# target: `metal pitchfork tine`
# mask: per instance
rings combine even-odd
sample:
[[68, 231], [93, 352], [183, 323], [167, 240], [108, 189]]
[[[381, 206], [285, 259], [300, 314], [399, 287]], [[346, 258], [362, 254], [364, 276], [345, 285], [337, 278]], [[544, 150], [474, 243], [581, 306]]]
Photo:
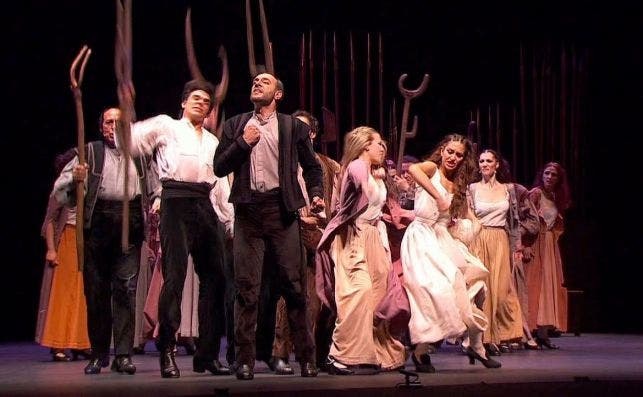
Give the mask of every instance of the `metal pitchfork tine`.
[[249, 63], [249, 70], [252, 78], [254, 77], [260, 72], [264, 71], [271, 74], [275, 75], [274, 63], [272, 49], [272, 44], [269, 39], [267, 23], [263, 1], [264, 0], [259, 0], [260, 18], [264, 50], [265, 66], [263, 65], [256, 64], [256, 61], [254, 49], [254, 41], [252, 23], [252, 14], [250, 4], [250, 0], [246, 0], [246, 7], [245, 11], [246, 23], [246, 29], [248, 45]]
[[[80, 165], [86, 163], [85, 150], [84, 116], [83, 112], [81, 87], [84, 75], [85, 68], [92, 51], [87, 45], [84, 45], [72, 63], [70, 70], [70, 82], [75, 104], [77, 123], [77, 151]], [[77, 204], [76, 217], [76, 237], [78, 268], [82, 272], [84, 265], [84, 239], [83, 235], [84, 217], [84, 183], [80, 181], [76, 183], [76, 200]], [[80, 71], [77, 70], [80, 63]]]
[[[207, 117], [205, 123], [219, 139], [222, 131], [222, 123], [218, 123], [219, 109], [225, 98], [227, 93], [229, 82], [229, 70], [227, 52], [222, 44], [218, 51], [218, 56], [222, 64], [222, 74], [220, 82], [216, 86], [213, 101], [214, 102], [212, 110]], [[186, 50], [190, 72], [193, 79], [197, 79], [206, 80], [199, 67], [195, 52], [192, 32], [191, 13], [191, 8], [188, 8], [185, 20], [185, 38]]]
[[399, 147], [397, 163], [397, 169], [398, 173], [401, 173], [402, 159], [404, 155], [405, 146], [407, 138], [415, 138], [417, 131], [418, 119], [417, 114], [414, 118], [413, 127], [409, 132], [408, 127], [408, 122], [410, 107], [410, 103], [412, 99], [417, 97], [424, 93], [428, 85], [430, 78], [429, 74], [424, 74], [422, 82], [418, 88], [414, 90], [411, 90], [404, 88], [403, 84], [408, 76], [407, 74], [402, 74], [398, 81], [398, 87], [400, 92], [405, 99], [404, 103], [402, 121], [400, 129], [399, 141]]

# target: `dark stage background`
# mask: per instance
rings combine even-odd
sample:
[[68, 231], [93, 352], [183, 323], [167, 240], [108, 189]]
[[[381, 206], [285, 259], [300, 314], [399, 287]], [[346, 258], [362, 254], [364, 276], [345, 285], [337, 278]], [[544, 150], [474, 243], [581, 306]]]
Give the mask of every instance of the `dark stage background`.
[[[363, 82], [366, 33], [375, 39], [381, 31], [384, 49], [385, 136], [388, 132], [388, 110], [394, 97], [401, 117], [401, 99], [396, 82], [401, 73], [409, 73], [406, 87], [416, 88], [424, 72], [433, 78], [426, 93], [412, 104], [411, 114], [419, 116], [418, 136], [407, 144], [407, 153], [422, 157], [444, 133], [465, 130], [472, 110], [481, 107], [483, 116], [491, 104], [501, 104], [504, 114], [520, 104], [520, 45], [535, 52], [565, 47], [583, 55], [584, 89], [579, 97], [580, 137], [567, 152], [565, 167], [570, 170], [575, 204], [568, 215], [563, 244], [568, 286], [585, 292], [582, 304], [581, 331], [587, 332], [643, 333], [640, 311], [641, 218], [639, 140], [643, 105], [643, 63], [640, 40], [643, 35], [642, 6], [612, 1], [589, 5], [576, 3], [543, 1], [501, 6], [490, 2], [366, 1], [305, 1], [265, 0], [277, 71], [286, 85], [286, 98], [279, 108], [288, 113], [299, 107], [298, 75], [299, 43], [302, 33], [312, 31], [318, 53], [323, 32], [336, 32], [341, 53], [342, 99], [341, 132], [350, 129], [347, 61], [349, 32], [353, 32], [358, 62], [357, 78]], [[88, 64], [83, 89], [87, 140], [98, 138], [96, 121], [101, 107], [116, 103], [113, 61], [114, 1], [23, 1], [10, 4], [3, 14], [3, 81], [6, 112], [2, 137], [4, 216], [2, 235], [4, 259], [1, 295], [2, 341], [32, 340], [44, 254], [40, 228], [53, 178], [53, 156], [75, 145], [76, 131], [74, 107], [69, 85], [68, 67], [82, 45], [87, 43], [94, 51]], [[202, 71], [210, 79], [218, 83], [221, 68], [215, 52], [221, 43], [227, 48], [232, 78], [224, 107], [227, 116], [249, 110], [249, 82], [243, 1], [170, 1], [134, 0], [133, 62], [137, 117], [141, 119], [160, 113], [178, 115], [181, 88], [189, 77], [183, 41], [183, 23], [187, 4], [192, 5], [194, 37]], [[498, 146], [509, 160], [518, 164], [517, 181], [530, 186], [536, 165], [548, 160], [560, 160], [564, 153], [557, 149], [538, 158], [533, 155], [525, 140], [516, 148], [504, 140]], [[358, 83], [357, 124], [364, 123], [364, 83]], [[378, 128], [377, 91], [373, 85], [371, 121]], [[319, 97], [321, 60], [316, 59], [315, 93]], [[315, 112], [320, 117], [321, 99], [316, 97]], [[259, 30], [255, 11], [255, 31]], [[376, 40], [371, 50], [377, 54]]]

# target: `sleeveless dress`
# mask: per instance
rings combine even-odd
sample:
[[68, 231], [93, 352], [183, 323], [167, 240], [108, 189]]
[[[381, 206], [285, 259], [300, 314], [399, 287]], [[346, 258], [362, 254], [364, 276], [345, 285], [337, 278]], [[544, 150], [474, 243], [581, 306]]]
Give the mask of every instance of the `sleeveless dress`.
[[504, 227], [509, 207], [509, 195], [507, 191], [504, 199], [494, 202], [485, 202], [473, 196], [473, 203], [475, 214], [483, 226], [472, 246], [472, 251], [486, 266], [489, 271], [489, 276], [487, 283], [489, 290], [483, 306], [483, 310], [489, 321], [489, 326], [484, 335], [484, 342], [497, 344], [503, 342], [522, 338], [523, 333], [522, 322], [522, 311], [512, 279], [509, 236]]
[[[405, 287], [410, 301], [411, 317], [409, 325], [410, 336], [412, 344], [425, 343], [432, 343], [443, 339], [459, 337], [467, 330], [485, 331], [487, 324], [487, 320], [483, 312], [474, 305], [474, 298], [481, 299], [486, 289], [484, 280], [489, 276], [486, 268], [475, 256], [471, 255], [465, 245], [452, 237], [447, 228], [451, 219], [448, 212], [439, 212], [434, 198], [419, 186], [415, 198], [415, 220], [408, 226], [402, 241], [401, 254]], [[453, 195], [447, 192], [441, 182], [441, 173], [437, 170], [431, 179], [438, 192], [450, 202]]]

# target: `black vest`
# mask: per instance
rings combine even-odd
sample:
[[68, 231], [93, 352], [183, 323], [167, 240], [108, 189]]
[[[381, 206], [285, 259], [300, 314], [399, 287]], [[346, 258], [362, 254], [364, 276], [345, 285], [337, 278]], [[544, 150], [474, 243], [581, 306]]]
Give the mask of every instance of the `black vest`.
[[[84, 228], [90, 228], [93, 211], [97, 200], [98, 192], [102, 179], [102, 174], [105, 158], [105, 144], [101, 141], [94, 141], [87, 144], [86, 149], [87, 154], [86, 159], [89, 166], [88, 174], [87, 189], [84, 202]], [[147, 159], [144, 155], [133, 159], [137, 172], [141, 189], [141, 193], [142, 209], [148, 208], [148, 199], [146, 179]]]

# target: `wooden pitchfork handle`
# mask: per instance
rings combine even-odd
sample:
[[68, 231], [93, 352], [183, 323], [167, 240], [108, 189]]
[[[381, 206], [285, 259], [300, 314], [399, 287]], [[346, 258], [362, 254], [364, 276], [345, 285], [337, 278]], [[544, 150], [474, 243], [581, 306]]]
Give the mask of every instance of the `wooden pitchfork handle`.
[[[219, 117], [219, 109], [224, 100], [227, 93], [229, 82], [229, 70], [227, 52], [222, 44], [218, 51], [218, 56], [222, 64], [222, 74], [220, 82], [216, 86], [213, 100], [213, 106], [211, 111], [206, 118], [210, 120], [209, 124], [212, 132], [220, 139], [222, 131], [222, 123], [218, 123]], [[200, 69], [197, 59], [193, 40], [191, 16], [191, 8], [188, 8], [185, 20], [185, 40], [187, 59], [190, 72], [192, 79], [206, 80]]]
[[[246, 22], [246, 32], [248, 45], [249, 63], [249, 69], [252, 79], [260, 72], [264, 72], [261, 68], [262, 65], [258, 65], [256, 62], [254, 46], [254, 37], [252, 25], [252, 15], [250, 3], [250, 0], [246, 0], [245, 14]], [[264, 49], [265, 66], [265, 72], [275, 75], [274, 62], [273, 58], [272, 45], [269, 39], [267, 21], [265, 14], [265, 9], [263, 4], [263, 0], [259, 0], [260, 20], [262, 32], [262, 37]]]
[[120, 0], [116, 0], [116, 28], [115, 51], [115, 73], [117, 80], [119, 95], [119, 105], [121, 112], [121, 117], [117, 125], [116, 133], [119, 134], [124, 162], [123, 195], [122, 201], [123, 205], [122, 220], [121, 249], [123, 253], [127, 252], [129, 245], [129, 172], [131, 153], [130, 147], [131, 143], [130, 123], [134, 120], [134, 106], [133, 102], [134, 88], [132, 81], [132, 24], [131, 20], [132, 10], [132, 0], [123, 0], [123, 5]]
[[[82, 102], [82, 94], [81, 87], [87, 62], [91, 54], [91, 49], [86, 45], [84, 45], [72, 63], [70, 70], [70, 77], [71, 89], [74, 97], [77, 125], [77, 153], [80, 165], [86, 164], [85, 147], [84, 118]], [[76, 181], [76, 237], [78, 269], [82, 272], [84, 265], [84, 237], [83, 233], [84, 225], [84, 181]], [[77, 69], [80, 63], [80, 70]]]
[[403, 84], [408, 76], [407, 74], [402, 74], [398, 81], [398, 87], [405, 100], [403, 110], [402, 121], [400, 129], [400, 138], [397, 164], [396, 164], [398, 173], [401, 173], [402, 161], [404, 154], [406, 139], [415, 137], [417, 132], [418, 117], [414, 115], [414, 120], [412, 129], [408, 131], [408, 122], [410, 107], [410, 103], [412, 99], [418, 97], [426, 91], [430, 78], [429, 74], [424, 74], [422, 82], [418, 88], [414, 90], [411, 90], [404, 88]]

